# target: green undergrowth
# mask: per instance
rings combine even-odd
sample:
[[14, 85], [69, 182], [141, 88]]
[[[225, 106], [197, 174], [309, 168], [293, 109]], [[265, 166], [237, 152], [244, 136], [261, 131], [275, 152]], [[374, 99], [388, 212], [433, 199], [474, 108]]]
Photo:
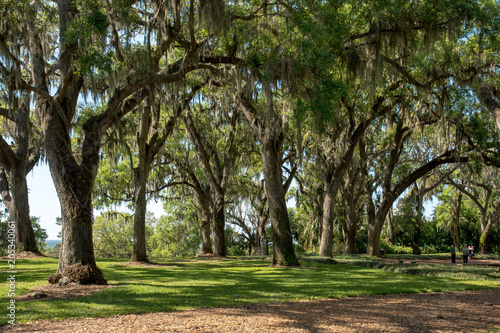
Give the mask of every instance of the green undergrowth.
[[[27, 302], [16, 302], [16, 323], [41, 319], [101, 317], [119, 314], [167, 311], [236, 305], [254, 303], [265, 303], [345, 297], [373, 294], [412, 293], [497, 288], [500, 284], [488, 279], [459, 279], [454, 277], [426, 276], [407, 274], [357, 265], [347, 261], [343, 264], [333, 264], [331, 260], [324, 263], [319, 260], [311, 261], [306, 258], [301, 261], [301, 267], [279, 268], [271, 267], [268, 258], [240, 260], [236, 259], [186, 258], [182, 259], [153, 259], [162, 265], [148, 266], [125, 266], [126, 260], [108, 259], [98, 260], [98, 266], [103, 270], [108, 282], [116, 287], [103, 290], [90, 296], [66, 300]], [[57, 258], [37, 258], [16, 260], [16, 295], [27, 293], [34, 287], [48, 284], [46, 277], [57, 269]], [[7, 283], [0, 285], [2, 308], [5, 309], [9, 301]], [[0, 269], [6, 280], [7, 262], [1, 260]], [[0, 318], [0, 324], [6, 324], [8, 318], [3, 314]], [[368, 258], [360, 261], [369, 262]], [[343, 260], [333, 258], [338, 262]]]

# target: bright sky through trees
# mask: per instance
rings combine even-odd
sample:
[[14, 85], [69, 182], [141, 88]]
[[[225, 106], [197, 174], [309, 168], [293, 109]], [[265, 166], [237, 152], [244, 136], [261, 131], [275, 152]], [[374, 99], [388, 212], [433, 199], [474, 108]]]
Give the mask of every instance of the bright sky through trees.
[[[29, 189], [30, 213], [31, 216], [40, 217], [40, 226], [47, 231], [48, 239], [58, 239], [57, 235], [62, 228], [56, 224], [56, 218], [60, 216], [60, 206], [56, 192], [51, 178], [49, 169], [47, 165], [38, 165], [28, 174], [27, 179]], [[154, 213], [156, 218], [159, 218], [163, 212], [162, 203], [151, 200], [148, 204], [148, 211]], [[117, 208], [120, 210], [128, 211], [126, 207], [125, 206]], [[102, 212], [95, 211], [93, 216], [99, 216]]]

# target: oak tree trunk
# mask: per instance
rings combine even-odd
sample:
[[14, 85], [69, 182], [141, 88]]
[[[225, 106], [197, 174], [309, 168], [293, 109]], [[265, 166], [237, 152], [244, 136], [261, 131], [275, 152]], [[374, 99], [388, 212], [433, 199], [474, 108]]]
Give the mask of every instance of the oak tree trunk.
[[332, 254], [333, 238], [333, 225], [335, 209], [336, 195], [336, 187], [330, 183], [327, 187], [323, 205], [322, 230], [320, 242], [320, 248], [319, 255], [326, 257], [331, 257], [333, 253]]
[[30, 251], [35, 253], [39, 253], [33, 228], [29, 212], [28, 189], [24, 170], [18, 170], [12, 169], [10, 173], [11, 183], [12, 204], [9, 213], [11, 217], [14, 217], [16, 228], [16, 247], [17, 251]]
[[211, 230], [210, 207], [210, 202], [208, 196], [200, 199], [199, 200], [201, 208], [201, 237], [202, 243], [201, 254], [213, 254], [212, 244], [211, 239]]
[[268, 241], [267, 238], [266, 226], [268, 218], [267, 216], [260, 216], [259, 218], [258, 235], [260, 238], [260, 254], [263, 255], [269, 255]]
[[358, 222], [357, 209], [358, 211], [358, 201], [353, 198], [348, 197], [348, 202], [346, 203], [347, 207], [347, 218], [345, 234], [346, 234], [345, 243], [348, 254], [354, 254], [356, 250], [355, 247], [355, 239], [357, 230]]
[[269, 210], [269, 214], [271, 221], [274, 254], [273, 252], [273, 265], [280, 266], [296, 266], [299, 264], [295, 254], [288, 213], [286, 203], [285, 194], [282, 182], [282, 174], [280, 157], [273, 140], [263, 140], [262, 151], [263, 172], [265, 180], [265, 186], [268, 200]]
[[452, 229], [453, 231], [453, 242], [456, 249], [460, 249], [460, 229], [459, 224], [460, 216], [460, 212], [462, 200], [462, 192], [458, 192], [458, 197], [456, 201], [455, 209], [453, 213]]
[[66, 125], [56, 110], [49, 108], [45, 120], [45, 140], [46, 154], [55, 188], [60, 201], [62, 218], [62, 250], [59, 259], [58, 273], [63, 275], [66, 267], [76, 264], [80, 264], [89, 267], [91, 276], [84, 282], [102, 284], [106, 283], [101, 270], [97, 266], [95, 262], [92, 234], [93, 217], [92, 212], [92, 200], [91, 195], [99, 161], [98, 148], [99, 142], [92, 140], [95, 136], [89, 135], [85, 140], [82, 151], [82, 160], [86, 160], [86, 164], [79, 164], [73, 155], [69, 133], [66, 129]]
[[224, 193], [217, 193], [215, 198], [214, 211], [213, 239], [214, 251], [215, 256], [225, 257], [227, 254], [225, 239], [225, 206]]
[[15, 225], [15, 237], [16, 251], [28, 251], [39, 254], [40, 253], [37, 245], [35, 236], [29, 212], [28, 190], [24, 168], [25, 163], [21, 163], [11, 166], [9, 174], [10, 186], [7, 180], [5, 173], [1, 171], [0, 183], [0, 187], [2, 194], [2, 199], [8, 210], [11, 221], [14, 221]]
[[147, 204], [146, 193], [147, 181], [149, 172], [148, 168], [149, 162], [141, 160], [138, 167], [134, 169], [134, 209], [134, 229], [133, 250], [130, 261], [133, 262], [148, 262], [146, 246], [146, 222]]
[[394, 218], [392, 209], [391, 209], [388, 215], [388, 220], [387, 218], [388, 224], [388, 236], [387, 240], [389, 244], [394, 245]]

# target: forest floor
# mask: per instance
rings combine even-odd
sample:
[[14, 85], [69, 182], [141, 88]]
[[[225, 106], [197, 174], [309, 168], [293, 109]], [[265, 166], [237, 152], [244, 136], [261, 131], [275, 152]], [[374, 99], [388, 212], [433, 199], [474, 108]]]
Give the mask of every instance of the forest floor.
[[500, 329], [500, 289], [472, 291], [382, 295], [268, 304], [254, 304], [241, 306], [200, 309], [185, 311], [122, 315], [103, 318], [96, 318], [42, 321], [3, 327], [4, 331], [17, 332], [199, 332], [473, 332], [484, 330]]

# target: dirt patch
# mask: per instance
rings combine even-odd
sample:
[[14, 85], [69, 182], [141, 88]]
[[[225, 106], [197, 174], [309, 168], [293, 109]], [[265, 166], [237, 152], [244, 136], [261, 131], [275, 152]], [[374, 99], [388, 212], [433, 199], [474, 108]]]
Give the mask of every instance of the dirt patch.
[[79, 285], [75, 283], [70, 283], [63, 286], [56, 284], [52, 284], [33, 288], [32, 292], [24, 295], [18, 296], [14, 298], [17, 301], [42, 301], [47, 300], [70, 299], [91, 295], [103, 289], [116, 287], [116, 285]]
[[91, 318], [71, 320], [39, 321], [27, 324], [17, 324], [13, 327], [4, 327], [5, 331], [16, 332], [111, 332], [115, 333], [126, 332], [305, 332], [403, 332], [407, 333], [430, 332], [448, 333], [453, 332], [467, 332], [496, 329], [500, 328], [500, 289], [490, 290], [417, 294], [401, 294], [334, 299], [271, 304], [255, 304], [231, 307], [201, 309], [186, 311], [123, 315], [104, 318]]

